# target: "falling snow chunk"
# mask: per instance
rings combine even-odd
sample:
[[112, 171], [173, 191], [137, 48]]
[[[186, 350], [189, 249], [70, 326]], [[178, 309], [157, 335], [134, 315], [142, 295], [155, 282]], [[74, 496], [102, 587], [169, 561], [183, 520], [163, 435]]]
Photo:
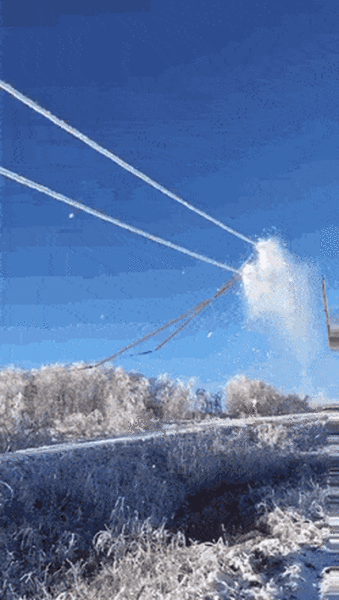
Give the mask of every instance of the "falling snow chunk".
[[[313, 309], [311, 299], [311, 289], [309, 285], [309, 272], [306, 264], [302, 265], [298, 264], [287, 250], [283, 248], [277, 239], [272, 238], [265, 240], [260, 240], [257, 244], [257, 255], [255, 260], [248, 263], [244, 266], [242, 274], [248, 320], [247, 325], [259, 326], [261, 331], [267, 333], [275, 338], [275, 332], [281, 335], [294, 352], [303, 370], [302, 374], [305, 379], [316, 351], [316, 346], [314, 338], [314, 327], [310, 328], [310, 323], [314, 322]], [[266, 328], [267, 324], [274, 329], [274, 333]]]
[[73, 218], [74, 217], [74, 213], [70, 213], [69, 216], [69, 218]]

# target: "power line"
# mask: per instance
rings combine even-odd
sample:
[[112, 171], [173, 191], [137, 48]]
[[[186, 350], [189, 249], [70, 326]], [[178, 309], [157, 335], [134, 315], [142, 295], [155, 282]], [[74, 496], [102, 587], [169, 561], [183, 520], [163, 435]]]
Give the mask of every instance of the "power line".
[[235, 274], [229, 281], [225, 284], [210, 298], [200, 303], [196, 309], [190, 317], [169, 336], [162, 342], [156, 347], [154, 351], [158, 351], [160, 349], [169, 341], [183, 329], [192, 320], [203, 310], [214, 300], [221, 295], [230, 289], [236, 282], [239, 278], [239, 276]]
[[7, 92], [17, 99], [48, 119], [61, 128], [81, 141], [86, 144], [99, 153], [105, 156], [149, 185], [203, 217], [226, 231], [255, 246], [255, 242], [243, 235], [228, 227], [221, 222], [208, 215], [207, 213], [198, 209], [175, 194], [170, 191], [124, 161], [116, 155], [107, 150], [62, 120], [58, 118], [29, 98], [19, 92], [10, 85], [0, 79], [0, 88]]
[[[188, 317], [187, 321], [182, 325], [154, 350], [158, 350], [171, 339], [211, 302], [218, 297], [230, 289], [240, 278], [238, 274], [234, 274], [211, 298], [201, 302], [182, 315], [170, 321], [156, 330], [150, 333], [125, 347], [113, 355], [92, 365], [87, 365], [84, 367], [80, 367], [79, 370], [84, 370], [97, 367], [120, 356], [121, 354], [152, 337], [179, 321], [187, 317]], [[153, 351], [148, 351], [139, 354], [147, 354]]]
[[106, 221], [144, 237], [155, 242], [166, 246], [185, 254], [204, 262], [211, 264], [225, 270], [235, 273], [239, 273], [237, 270], [223, 263], [220, 263], [214, 260], [186, 249], [156, 236], [150, 234], [132, 226], [128, 225], [101, 212], [69, 198], [50, 189], [34, 182], [4, 168], [0, 166], [0, 174], [23, 185], [45, 194], [57, 200], [65, 203]]

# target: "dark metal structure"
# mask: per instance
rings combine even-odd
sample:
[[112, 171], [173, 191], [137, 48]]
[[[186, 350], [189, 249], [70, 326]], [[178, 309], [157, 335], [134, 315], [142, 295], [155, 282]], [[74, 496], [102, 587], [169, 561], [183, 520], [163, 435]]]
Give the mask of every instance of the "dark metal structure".
[[328, 333], [328, 338], [329, 348], [332, 350], [339, 350], [339, 328], [332, 328], [329, 318], [328, 305], [326, 291], [325, 277], [322, 281], [323, 300], [323, 304], [326, 318], [326, 322]]

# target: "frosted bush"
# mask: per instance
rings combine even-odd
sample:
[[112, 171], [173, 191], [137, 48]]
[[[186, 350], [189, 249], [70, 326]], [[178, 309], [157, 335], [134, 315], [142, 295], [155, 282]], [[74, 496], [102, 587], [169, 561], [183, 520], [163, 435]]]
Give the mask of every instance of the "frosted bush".
[[133, 426], [138, 420], [146, 416], [146, 410], [145, 406], [149, 393], [149, 383], [147, 379], [140, 374], [126, 373], [122, 368], [118, 368], [114, 372], [111, 377], [106, 383], [104, 390], [105, 398], [105, 412], [108, 425], [116, 429], [132, 425]]
[[56, 431], [70, 436], [73, 438], [76, 436], [92, 437], [101, 432], [102, 430], [103, 414], [97, 409], [87, 416], [82, 413], [75, 413], [66, 416], [64, 420], [60, 420], [58, 419], [54, 421], [54, 427]]
[[33, 399], [37, 418], [48, 406], [48, 411], [51, 417], [59, 418], [63, 419], [66, 415], [78, 412], [82, 412], [88, 414], [97, 408], [103, 412], [103, 402], [102, 398], [105, 381], [105, 375], [97, 369], [92, 371], [88, 370], [79, 371], [75, 366], [69, 367], [61, 365], [48, 365], [47, 367], [43, 367], [34, 374], [34, 383], [37, 389]]
[[24, 380], [22, 372], [16, 371], [12, 369], [4, 369], [0, 371], [0, 418], [6, 417], [7, 418], [11, 416], [18, 411], [24, 411], [24, 404], [22, 400], [22, 393], [24, 386]]
[[152, 384], [150, 391], [150, 399], [153, 405], [158, 408], [159, 414], [166, 419], [184, 418], [190, 414], [193, 396], [193, 391], [194, 379], [189, 380], [189, 382], [185, 383], [178, 379], [176, 381], [170, 380], [167, 374], [163, 374], [156, 379], [151, 380]]
[[271, 423], [263, 423], [256, 428], [257, 442], [259, 446], [264, 447], [268, 446], [271, 447], [278, 446], [282, 449], [289, 449], [293, 450], [294, 445], [292, 440], [289, 436], [287, 428], [281, 425], [278, 426]]
[[271, 386], [262, 381], [249, 379], [244, 375], [238, 375], [231, 379], [227, 384], [225, 388], [225, 393], [228, 406], [228, 413], [236, 417], [240, 417], [250, 415], [255, 413], [262, 416], [270, 416], [301, 412], [307, 412], [311, 410], [306, 399], [302, 400], [296, 395], [291, 395], [285, 396], [281, 394]]
[[[305, 520], [303, 516], [294, 509], [283, 510], [277, 506], [268, 516], [267, 521], [271, 534], [278, 542], [279, 551], [284, 550], [284, 553], [291, 552], [298, 550], [300, 545], [308, 545], [319, 548], [323, 545], [324, 541], [331, 531], [327, 528], [319, 529], [316, 525], [309, 520]], [[266, 542], [265, 541], [261, 543], [264, 548]]]

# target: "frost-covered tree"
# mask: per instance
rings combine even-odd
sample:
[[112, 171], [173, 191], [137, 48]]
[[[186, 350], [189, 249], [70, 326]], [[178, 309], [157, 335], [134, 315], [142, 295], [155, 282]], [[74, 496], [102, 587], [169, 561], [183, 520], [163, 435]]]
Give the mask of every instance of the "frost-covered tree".
[[238, 375], [230, 380], [225, 387], [225, 393], [227, 405], [227, 411], [231, 416], [238, 417], [253, 415], [255, 411], [259, 415], [263, 416], [280, 415], [294, 413], [310, 412], [312, 410], [309, 405], [307, 397], [303, 400], [296, 394], [286, 396], [278, 392], [274, 387], [269, 385], [262, 381], [249, 379], [244, 375]]

